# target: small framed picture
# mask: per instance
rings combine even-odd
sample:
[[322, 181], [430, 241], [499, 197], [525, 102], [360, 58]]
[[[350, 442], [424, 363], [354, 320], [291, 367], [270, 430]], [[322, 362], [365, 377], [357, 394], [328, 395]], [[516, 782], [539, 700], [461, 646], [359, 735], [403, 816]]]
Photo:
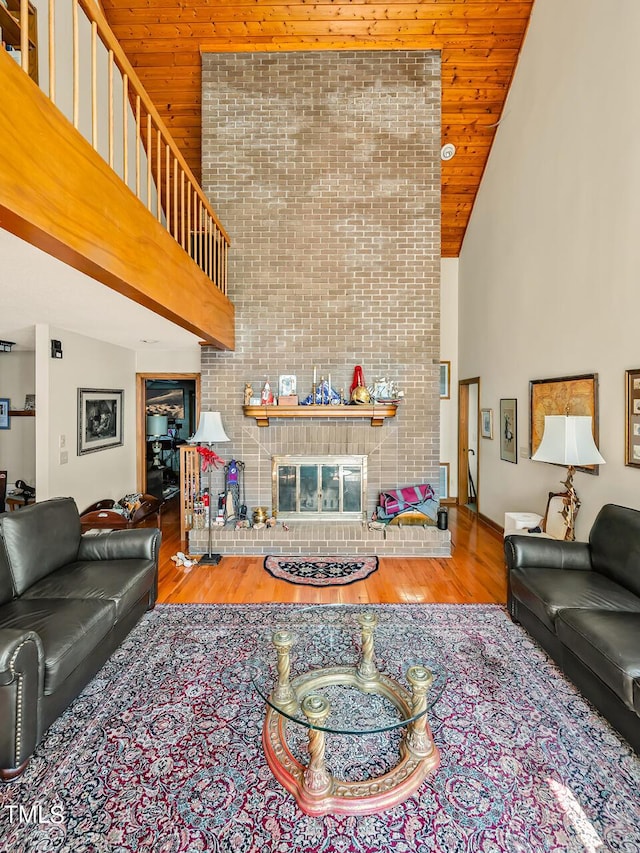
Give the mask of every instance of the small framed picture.
[[480, 409], [481, 433], [481, 438], [493, 439], [493, 409]]
[[295, 395], [297, 392], [297, 379], [295, 375], [279, 375], [279, 396], [286, 397]]
[[517, 401], [515, 398], [504, 398], [500, 400], [500, 456], [501, 460], [511, 462], [517, 464]]
[[35, 394], [26, 394], [25, 401], [25, 411], [34, 411], [36, 407], [36, 398]]
[[10, 417], [9, 413], [10, 409], [10, 398], [0, 398], [0, 429], [10, 429]]
[[450, 399], [450, 383], [451, 361], [440, 361], [440, 399]]

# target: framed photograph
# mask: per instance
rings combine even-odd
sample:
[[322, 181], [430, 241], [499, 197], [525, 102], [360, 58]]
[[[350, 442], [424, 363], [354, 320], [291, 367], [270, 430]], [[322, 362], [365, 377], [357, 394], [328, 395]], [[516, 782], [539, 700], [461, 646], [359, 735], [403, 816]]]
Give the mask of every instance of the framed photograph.
[[640, 468], [640, 369], [626, 370], [625, 376], [626, 384], [626, 410], [625, 429], [626, 433], [625, 444], [625, 466]]
[[10, 398], [0, 398], [0, 429], [10, 429], [10, 417], [9, 413], [10, 409]]
[[78, 455], [83, 455], [122, 445], [123, 441], [123, 390], [85, 389], [78, 389]]
[[34, 411], [36, 407], [36, 398], [35, 394], [26, 394], [25, 399], [25, 407], [24, 407], [26, 411]]
[[183, 420], [185, 416], [184, 395], [184, 389], [181, 387], [166, 387], [162, 388], [146, 388], [146, 414], [166, 416], [172, 419]]
[[[577, 415], [592, 417], [594, 441], [598, 446], [598, 374], [585, 374], [574, 376], [530, 381], [530, 457], [538, 450], [544, 430], [544, 419], [546, 415]], [[599, 465], [577, 467], [576, 470], [598, 475]]]
[[439, 472], [439, 496], [440, 502], [449, 498], [450, 478], [450, 463], [442, 463], [441, 461]]
[[450, 385], [451, 361], [440, 361], [440, 399], [450, 399]]
[[481, 435], [482, 438], [493, 439], [493, 409], [480, 409]]
[[295, 375], [279, 375], [279, 389], [278, 396], [286, 397], [295, 395], [297, 392], [297, 380]]
[[517, 400], [514, 398], [502, 398], [500, 401], [500, 456], [501, 460], [517, 464]]

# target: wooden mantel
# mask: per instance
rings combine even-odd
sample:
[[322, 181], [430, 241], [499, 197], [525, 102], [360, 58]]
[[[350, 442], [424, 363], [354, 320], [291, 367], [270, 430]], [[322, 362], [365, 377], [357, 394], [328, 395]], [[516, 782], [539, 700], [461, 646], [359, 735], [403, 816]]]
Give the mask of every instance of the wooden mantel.
[[385, 419], [395, 417], [397, 409], [397, 404], [365, 404], [361, 405], [310, 405], [284, 406], [270, 405], [243, 406], [245, 416], [255, 418], [258, 427], [268, 427], [271, 418], [329, 418], [333, 419], [358, 418], [370, 418], [372, 427], [381, 427]]

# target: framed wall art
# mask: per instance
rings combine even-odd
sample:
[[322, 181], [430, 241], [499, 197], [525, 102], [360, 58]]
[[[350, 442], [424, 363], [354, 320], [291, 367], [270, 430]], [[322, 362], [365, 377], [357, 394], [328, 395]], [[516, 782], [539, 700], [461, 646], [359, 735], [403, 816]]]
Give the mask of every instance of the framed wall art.
[[155, 415], [166, 416], [173, 419], [184, 420], [185, 416], [184, 393], [183, 387], [163, 387], [159, 388], [147, 387], [145, 393], [146, 415]]
[[[574, 376], [530, 381], [530, 456], [534, 455], [540, 444], [544, 430], [544, 419], [546, 415], [561, 415], [590, 416], [592, 420], [594, 440], [598, 446], [598, 374], [593, 373]], [[576, 466], [576, 470], [597, 475], [599, 471], [599, 465]]]
[[500, 455], [501, 460], [517, 464], [517, 400], [514, 398], [502, 398], [500, 401]]
[[85, 389], [78, 389], [78, 455], [83, 455], [122, 445], [123, 441], [123, 390]]
[[451, 363], [450, 361], [440, 361], [440, 391], [439, 393], [440, 399], [450, 399], [450, 385]]
[[0, 398], [0, 429], [10, 429], [10, 417], [9, 413], [10, 409], [10, 398]]
[[441, 462], [439, 470], [439, 497], [440, 501], [446, 500], [449, 498], [450, 480], [450, 463], [446, 462], [446, 463]]
[[493, 439], [493, 410], [491, 409], [485, 408], [480, 410], [480, 416], [481, 438]]
[[625, 426], [626, 430], [625, 451], [625, 466], [640, 468], [640, 369], [626, 370], [626, 413]]

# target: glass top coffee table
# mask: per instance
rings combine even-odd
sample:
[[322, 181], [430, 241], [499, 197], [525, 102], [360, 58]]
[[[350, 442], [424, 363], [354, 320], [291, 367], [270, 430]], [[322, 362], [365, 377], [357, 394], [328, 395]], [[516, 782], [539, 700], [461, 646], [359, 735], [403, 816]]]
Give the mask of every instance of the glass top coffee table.
[[[433, 676], [424, 664], [411, 659], [410, 639], [404, 652], [397, 653], [397, 641], [378, 664], [376, 659], [375, 634], [379, 619], [374, 611], [346, 606], [320, 605], [291, 612], [290, 620], [275, 628], [261, 645], [252, 676], [253, 684], [267, 706], [262, 738], [266, 759], [276, 779], [295, 797], [302, 811], [314, 816], [328, 813], [371, 814], [386, 810], [407, 799], [439, 765], [440, 757], [427, 721], [427, 695]], [[372, 751], [372, 736], [397, 732], [396, 763], [380, 775], [354, 780], [336, 779], [327, 764], [327, 736], [345, 735], [353, 752]], [[291, 745], [301, 731], [307, 738], [297, 756]], [[383, 629], [402, 633], [403, 623], [392, 619]], [[301, 751], [308, 755], [308, 764], [301, 757]]]

